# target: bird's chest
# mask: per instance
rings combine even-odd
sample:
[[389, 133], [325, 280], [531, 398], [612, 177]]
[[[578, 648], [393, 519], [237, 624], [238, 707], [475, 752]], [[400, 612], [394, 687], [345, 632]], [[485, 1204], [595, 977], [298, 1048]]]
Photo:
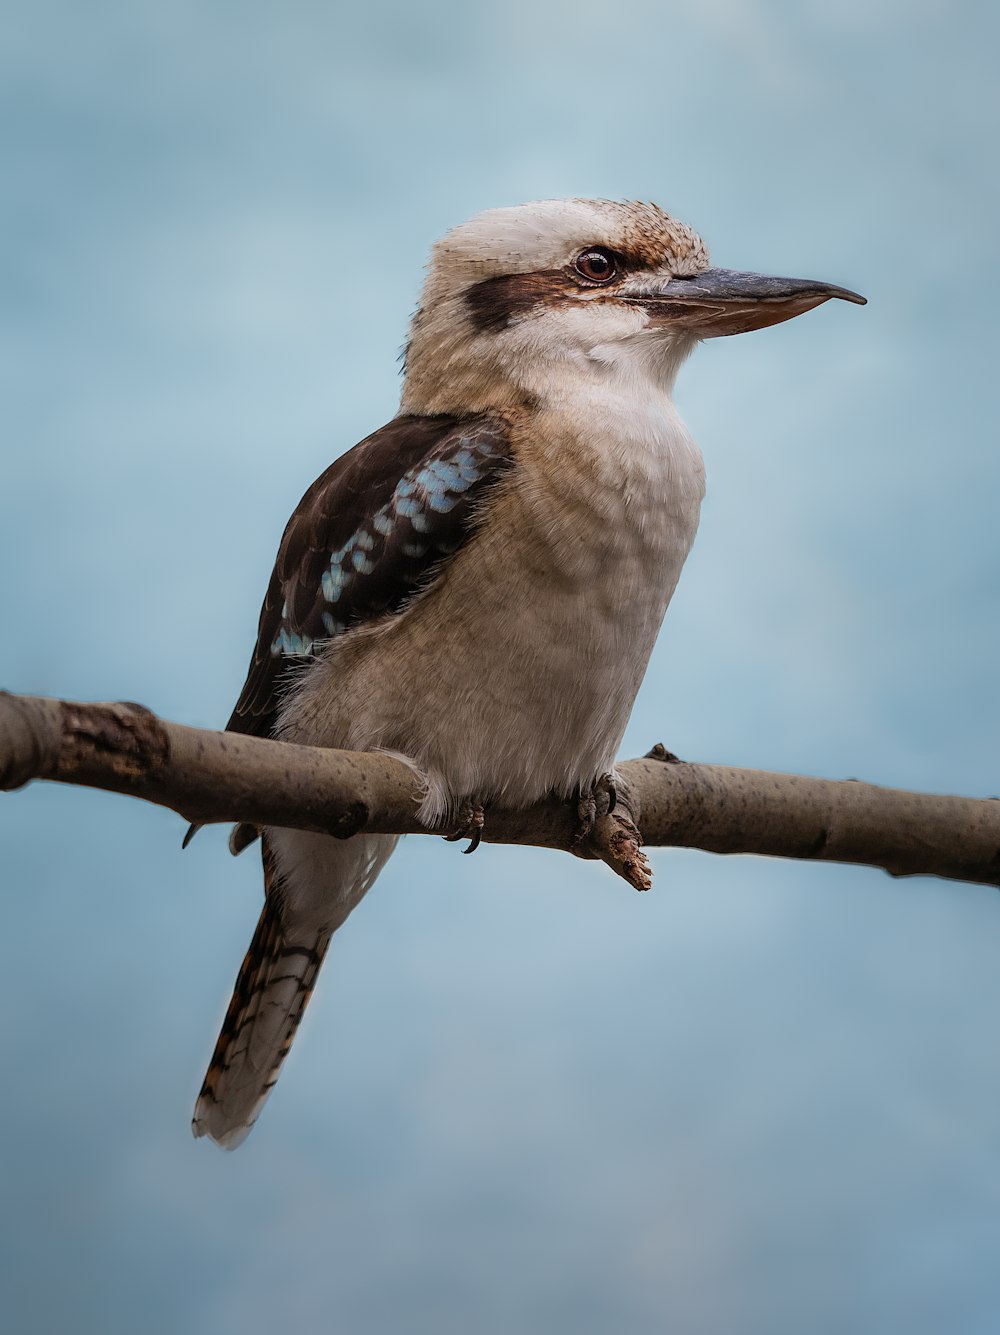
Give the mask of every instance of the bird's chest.
[[507, 536], [518, 549], [524, 574], [545, 600], [598, 625], [606, 622], [620, 632], [654, 617], [658, 625], [696, 531], [705, 481], [700, 453], [672, 410], [667, 414], [655, 404], [632, 410], [614, 402], [602, 405], [574, 431], [553, 432], [523, 465]]
[[517, 462], [482, 517], [478, 531], [451, 560], [436, 582], [403, 615], [358, 639], [329, 664], [337, 689], [336, 727], [322, 729], [330, 743], [360, 749], [383, 747], [411, 756], [430, 778], [426, 816], [436, 815], [460, 797], [474, 795], [527, 803], [552, 790], [566, 793], [610, 768], [665, 611], [695, 533], [704, 481], [700, 454], [675, 417], [648, 415], [628, 435], [619, 412], [608, 422], [593, 414], [586, 429], [563, 419], [540, 423], [519, 448]]
[[606, 732], [622, 732], [665, 611], [696, 532], [704, 483], [701, 456], [676, 417], [651, 411], [636, 418], [617, 411], [591, 419], [586, 430], [548, 440], [525, 467], [507, 523], [495, 529], [497, 554], [505, 542], [511, 582], [521, 591], [517, 601], [517, 640], [526, 651], [544, 655], [549, 684], [596, 719], [602, 712], [597, 696], [607, 702]]
[[[550, 790], [566, 792], [610, 768], [661, 623], [696, 530], [704, 479], [700, 454], [675, 419], [653, 425], [637, 442], [605, 431], [541, 435], [524, 450], [506, 489], [433, 594], [415, 608], [406, 665], [398, 663], [421, 707], [401, 726], [398, 744], [454, 793], [496, 793], [511, 801], [530, 801]], [[413, 663], [425, 664], [414, 681]]]

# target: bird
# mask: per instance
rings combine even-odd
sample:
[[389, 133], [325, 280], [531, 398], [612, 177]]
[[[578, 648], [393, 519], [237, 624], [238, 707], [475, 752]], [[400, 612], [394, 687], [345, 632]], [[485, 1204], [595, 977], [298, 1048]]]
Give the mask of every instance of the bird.
[[[614, 799], [614, 759], [663, 618], [696, 533], [705, 486], [703, 459], [672, 401], [677, 372], [699, 341], [777, 325], [835, 298], [864, 305], [864, 297], [834, 284], [714, 268], [698, 233], [653, 203], [577, 198], [491, 209], [454, 228], [434, 246], [403, 356], [403, 385], [398, 416], [333, 462], [305, 493], [284, 531], [263, 606], [247, 680], [227, 726], [231, 731], [310, 745], [392, 753], [409, 763], [422, 782], [421, 819], [430, 826], [461, 825], [475, 846], [492, 803], [525, 807], [546, 796]], [[232, 1150], [245, 1139], [277, 1079], [333, 936], [372, 886], [397, 844], [397, 836], [360, 833], [346, 840], [290, 829], [236, 826], [230, 841], [234, 852], [261, 838], [265, 901], [193, 1113], [192, 1131]]]

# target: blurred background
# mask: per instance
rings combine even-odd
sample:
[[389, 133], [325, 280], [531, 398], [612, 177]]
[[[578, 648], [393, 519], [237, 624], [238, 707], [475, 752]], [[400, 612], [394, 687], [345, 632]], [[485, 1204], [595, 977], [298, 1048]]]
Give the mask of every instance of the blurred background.
[[[37, 1], [6, 8], [0, 49], [1, 253], [0, 685], [16, 691], [143, 702], [173, 720], [221, 727], [241, 686], [278, 537], [303, 489], [332, 458], [395, 413], [399, 354], [431, 241], [477, 209], [561, 194], [653, 198], [703, 232], [717, 264], [839, 281], [868, 295], [867, 309], [835, 304], [773, 330], [705, 345], [681, 375], [679, 403], [706, 455], [709, 487], [701, 531], [636, 707], [624, 754], [664, 741], [683, 757], [985, 796], [1000, 792], [996, 351], [996, 7], [939, 0], [723, 0], [378, 4]], [[659, 851], [654, 892], [637, 896], [601, 867], [538, 851], [485, 847], [470, 860], [439, 840], [410, 838], [340, 937], [283, 1078], [252, 1138], [233, 1156], [190, 1138], [189, 1114], [262, 893], [255, 854], [232, 861], [216, 828], [181, 855], [178, 817], [113, 795], [40, 785], [0, 798], [0, 1042], [7, 1089], [0, 1110], [0, 1285], [8, 1330], [213, 1335], [311, 1327], [359, 1334], [672, 1331], [682, 1335], [994, 1332], [1000, 1327], [1000, 904], [994, 890], [856, 869]]]

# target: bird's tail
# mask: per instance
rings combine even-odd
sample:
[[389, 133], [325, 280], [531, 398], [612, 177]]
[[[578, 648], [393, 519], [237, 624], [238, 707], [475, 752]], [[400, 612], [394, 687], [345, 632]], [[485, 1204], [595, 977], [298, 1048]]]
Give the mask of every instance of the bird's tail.
[[[327, 904], [340, 902], [340, 909], [320, 916], [295, 911], [294, 901], [280, 882], [272, 838], [266, 834], [262, 840], [266, 902], [235, 984], [234, 991], [194, 1111], [192, 1127], [195, 1137], [207, 1135], [226, 1149], [234, 1149], [247, 1137], [278, 1077], [312, 992], [332, 934], [369, 887], [396, 840], [378, 840], [389, 845], [376, 858], [366, 858], [364, 880], [348, 886], [326, 885]], [[299, 840], [312, 840], [344, 850], [357, 841], [334, 841], [327, 837], [298, 835]]]

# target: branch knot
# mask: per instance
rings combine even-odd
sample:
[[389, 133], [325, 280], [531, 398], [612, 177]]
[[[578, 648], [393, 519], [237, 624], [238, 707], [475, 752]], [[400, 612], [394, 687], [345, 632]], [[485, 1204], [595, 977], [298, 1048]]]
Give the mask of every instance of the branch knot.
[[169, 762], [170, 744], [167, 731], [155, 714], [144, 706], [128, 702], [83, 706], [63, 700], [60, 704], [62, 740], [58, 761], [59, 769], [67, 774], [90, 768], [96, 764], [109, 769], [119, 778], [135, 778], [154, 774]]

